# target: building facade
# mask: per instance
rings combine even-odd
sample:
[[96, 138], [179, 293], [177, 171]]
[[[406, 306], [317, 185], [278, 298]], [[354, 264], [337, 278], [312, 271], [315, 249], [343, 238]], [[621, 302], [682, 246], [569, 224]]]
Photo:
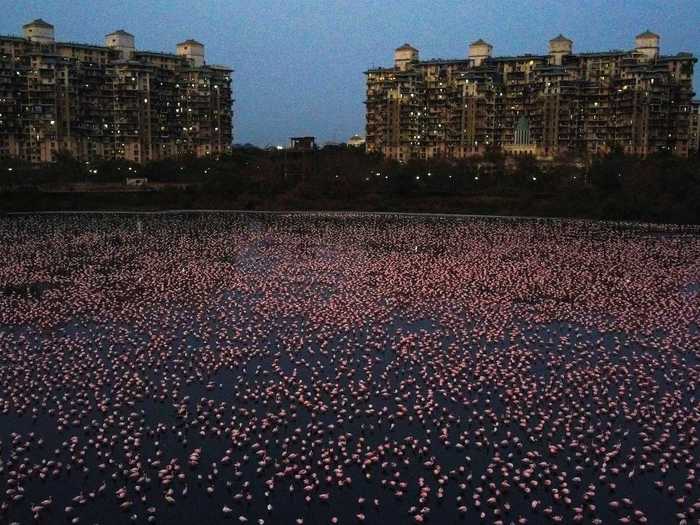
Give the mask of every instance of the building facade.
[[574, 54], [572, 41], [561, 35], [550, 40], [548, 54], [507, 57], [493, 57], [493, 47], [482, 39], [470, 44], [467, 59], [420, 61], [418, 50], [407, 44], [396, 49], [393, 68], [374, 68], [367, 71], [366, 124], [367, 150], [401, 161], [438, 157], [461, 158], [481, 154], [492, 149], [515, 155], [532, 154], [543, 159], [561, 156], [582, 157], [604, 153], [618, 147], [628, 153], [644, 156], [661, 150], [686, 157], [691, 149], [692, 77], [696, 58], [687, 52], [665, 57], [660, 52], [660, 36], [647, 31], [636, 37], [634, 50]]
[[690, 143], [689, 147], [691, 155], [700, 155], [700, 100], [694, 100], [692, 103], [690, 122]]
[[216, 155], [230, 150], [232, 139], [232, 70], [227, 67], [206, 64], [203, 44], [190, 39], [177, 45], [175, 54], [136, 50], [134, 36], [123, 30], [108, 34], [103, 46], [55, 41], [53, 25], [39, 19], [23, 26], [23, 36], [0, 36], [0, 156], [19, 158], [33, 163], [52, 162], [59, 152], [66, 152], [81, 160], [122, 159], [141, 163], [184, 155]]

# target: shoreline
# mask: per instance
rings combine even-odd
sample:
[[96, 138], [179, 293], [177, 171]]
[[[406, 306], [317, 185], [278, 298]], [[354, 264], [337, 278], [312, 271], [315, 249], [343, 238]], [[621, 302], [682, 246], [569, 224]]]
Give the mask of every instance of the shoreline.
[[19, 216], [80, 215], [116, 215], [139, 216], [181, 215], [211, 214], [289, 216], [324, 216], [341, 218], [346, 217], [371, 217], [376, 216], [390, 218], [428, 218], [451, 219], [492, 219], [502, 221], [529, 221], [533, 222], [546, 221], [562, 221], [574, 223], [609, 225], [618, 225], [626, 228], [653, 229], [682, 229], [687, 231], [700, 233], [700, 225], [690, 224], [677, 224], [586, 218], [546, 216], [505, 215], [450, 213], [406, 212], [335, 210], [253, 210], [231, 209], [167, 209], [163, 210], [53, 210], [0, 212], [0, 217], [6, 216], [15, 217]]

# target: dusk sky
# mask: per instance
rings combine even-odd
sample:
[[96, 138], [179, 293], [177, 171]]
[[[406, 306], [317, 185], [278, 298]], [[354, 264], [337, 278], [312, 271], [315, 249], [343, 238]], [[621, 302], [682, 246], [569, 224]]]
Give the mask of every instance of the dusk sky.
[[[206, 44], [207, 62], [234, 67], [235, 116], [235, 142], [263, 145], [285, 143], [291, 135], [316, 135], [320, 141], [344, 141], [354, 133], [364, 134], [364, 71], [371, 66], [390, 66], [394, 48], [408, 41], [420, 50], [422, 58], [456, 58], [466, 56], [468, 43], [481, 37], [492, 43], [495, 55], [546, 53], [547, 41], [561, 32], [574, 41], [574, 52], [633, 48], [635, 35], [648, 28], [660, 34], [663, 55], [686, 51], [700, 55], [700, 5], [698, 0], [655, 1], [643, 0], [598, 0], [480, 1], [354, 0], [186, 0], [2, 0], [1, 34], [20, 34], [22, 24], [39, 17], [55, 24], [57, 40], [101, 43], [105, 34], [122, 27], [135, 35], [138, 49], [174, 52], [176, 43], [192, 37]], [[697, 92], [700, 76], [696, 65], [695, 84]]]

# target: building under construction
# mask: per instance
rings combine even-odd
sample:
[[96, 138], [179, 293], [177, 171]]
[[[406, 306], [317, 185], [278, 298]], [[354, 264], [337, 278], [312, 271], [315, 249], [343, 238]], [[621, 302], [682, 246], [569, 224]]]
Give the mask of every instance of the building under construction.
[[561, 35], [551, 40], [547, 54], [495, 58], [491, 44], [481, 40], [471, 43], [466, 59], [420, 61], [418, 50], [408, 44], [396, 49], [394, 67], [367, 70], [366, 131], [367, 149], [400, 161], [438, 157], [462, 158], [494, 150], [516, 155], [531, 154], [541, 158], [566, 157], [586, 157], [607, 152], [616, 146], [630, 154], [645, 156], [655, 152], [667, 151], [685, 157], [694, 147], [692, 133], [693, 94], [692, 79], [695, 59], [689, 52], [668, 56], [660, 54], [660, 37], [649, 30], [636, 37], [634, 50], [574, 54], [572, 41]]
[[19, 158], [33, 163], [52, 162], [58, 152], [66, 152], [81, 160], [116, 159], [143, 162], [186, 155], [213, 156], [229, 150], [232, 142], [232, 107], [231, 68], [206, 64], [203, 44], [193, 40], [187, 40], [177, 45], [175, 54], [136, 50], [134, 36], [122, 30], [107, 34], [103, 46], [55, 41], [53, 25], [39, 19], [23, 26], [23, 36], [0, 36], [0, 156]]

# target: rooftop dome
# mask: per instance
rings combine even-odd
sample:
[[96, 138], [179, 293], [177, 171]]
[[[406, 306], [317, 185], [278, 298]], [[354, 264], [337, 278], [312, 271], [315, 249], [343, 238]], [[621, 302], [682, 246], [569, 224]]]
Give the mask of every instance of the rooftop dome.
[[645, 32], [639, 34], [636, 38], [660, 38], [660, 36], [659, 35], [654, 33], [647, 29]]
[[522, 114], [519, 118], [515, 126], [516, 130], [525, 131], [529, 129], [529, 119], [526, 115]]
[[177, 43], [178, 46], [189, 45], [194, 45], [203, 46], [203, 44], [193, 39], [189, 39], [185, 41], [178, 44]]
[[23, 24], [23, 28], [29, 27], [32, 26], [40, 27], [49, 28], [53, 29], [55, 27], [42, 19], [40, 17], [39, 19], [35, 19], [35, 20], [24, 25]]
[[134, 35], [122, 29], [120, 29], [108, 34], [107, 36], [114, 35], [128, 36], [133, 37]]
[[573, 43], [573, 41], [567, 38], [560, 33], [558, 36], [550, 40], [550, 42], [564, 42]]

